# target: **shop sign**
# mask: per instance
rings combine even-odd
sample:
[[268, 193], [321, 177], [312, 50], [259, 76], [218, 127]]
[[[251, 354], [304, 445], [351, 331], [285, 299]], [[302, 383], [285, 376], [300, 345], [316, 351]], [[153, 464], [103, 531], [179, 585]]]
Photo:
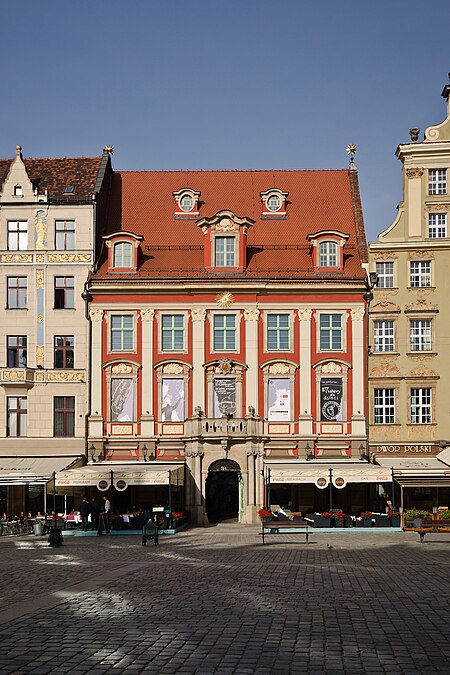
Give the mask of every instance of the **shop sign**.
[[371, 446], [371, 451], [379, 455], [415, 456], [420, 455], [436, 455], [440, 450], [439, 446], [431, 444], [410, 444], [406, 445], [402, 444], [387, 444], [383, 445], [379, 445]]

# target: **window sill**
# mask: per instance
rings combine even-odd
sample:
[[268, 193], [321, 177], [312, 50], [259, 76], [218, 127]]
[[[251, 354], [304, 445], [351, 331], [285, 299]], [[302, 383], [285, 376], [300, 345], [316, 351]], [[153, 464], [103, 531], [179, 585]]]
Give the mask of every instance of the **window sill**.
[[407, 356], [417, 356], [421, 355], [432, 356], [437, 356], [437, 352], [425, 350], [417, 350], [415, 351], [409, 351], [405, 352], [406, 357]]
[[370, 351], [369, 356], [394, 356], [398, 356], [401, 354], [397, 351], [387, 351], [389, 350], [381, 351], [372, 351], [374, 350]]

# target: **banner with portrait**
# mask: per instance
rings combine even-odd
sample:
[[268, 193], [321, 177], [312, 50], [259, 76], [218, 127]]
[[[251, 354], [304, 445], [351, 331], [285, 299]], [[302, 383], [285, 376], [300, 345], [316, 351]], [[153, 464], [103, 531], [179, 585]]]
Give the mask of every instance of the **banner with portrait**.
[[217, 418], [221, 417], [225, 415], [233, 417], [236, 412], [236, 382], [235, 378], [214, 378], [214, 416]]
[[169, 422], [173, 422], [184, 421], [185, 417], [185, 407], [184, 388], [185, 382], [184, 378], [162, 378], [162, 396], [161, 405], [162, 421]]
[[289, 378], [269, 378], [268, 383], [268, 421], [291, 421], [290, 401], [291, 397], [290, 393], [291, 383]]
[[134, 408], [134, 380], [130, 378], [113, 378], [111, 381], [111, 421], [115, 422], [132, 421], [134, 420], [134, 416], [133, 412]]
[[342, 421], [342, 403], [343, 383], [342, 378], [322, 378], [320, 384], [320, 395], [321, 417], [321, 421]]

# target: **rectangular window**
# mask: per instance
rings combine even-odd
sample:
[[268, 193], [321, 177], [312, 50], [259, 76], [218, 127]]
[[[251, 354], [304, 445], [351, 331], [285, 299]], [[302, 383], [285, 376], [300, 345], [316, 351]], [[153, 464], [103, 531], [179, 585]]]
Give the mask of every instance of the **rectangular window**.
[[342, 350], [342, 314], [320, 314], [320, 351], [329, 351]]
[[184, 351], [184, 315], [162, 315], [162, 340], [161, 342], [163, 351]]
[[410, 320], [410, 351], [431, 351], [431, 320]]
[[54, 336], [54, 368], [74, 368], [74, 336]]
[[75, 436], [75, 396], [58, 396], [54, 398], [54, 437], [71, 437]]
[[55, 277], [55, 286], [54, 309], [74, 309], [74, 298], [75, 292], [74, 281], [74, 277]]
[[131, 378], [111, 378], [111, 396], [110, 409], [111, 421], [116, 422], [134, 421], [134, 380]]
[[394, 352], [394, 321], [374, 321], [374, 352]]
[[268, 378], [268, 412], [267, 416], [269, 421], [290, 421], [291, 417], [290, 392], [291, 394], [290, 379], [288, 378]]
[[185, 403], [184, 394], [185, 380], [182, 378], [163, 378], [162, 380], [161, 397], [161, 417], [163, 422], [173, 422], [184, 421], [185, 417]]
[[442, 195], [447, 193], [446, 180], [446, 169], [438, 169], [432, 170], [430, 169], [428, 173], [428, 191], [430, 195]]
[[376, 388], [374, 391], [374, 424], [395, 424], [395, 389]]
[[22, 437], [27, 435], [27, 397], [7, 397], [7, 435], [11, 437]]
[[133, 315], [111, 315], [111, 351], [120, 351], [129, 352], [134, 349], [134, 320]]
[[27, 336], [7, 336], [7, 367], [12, 368], [27, 367]]
[[410, 287], [431, 287], [431, 261], [410, 261]]
[[267, 349], [270, 351], [288, 351], [290, 348], [290, 318], [289, 314], [267, 314]]
[[236, 267], [235, 258], [235, 237], [215, 237], [215, 267]]
[[8, 231], [8, 250], [12, 251], [23, 250], [27, 250], [27, 221], [8, 221], [7, 225]]
[[27, 277], [7, 277], [7, 305], [8, 309], [27, 309]]
[[75, 250], [75, 220], [57, 220], [55, 223], [55, 250]]
[[377, 283], [377, 287], [382, 288], [394, 288], [394, 262], [376, 262], [376, 272], [378, 276]]
[[430, 212], [428, 219], [428, 234], [429, 238], [447, 238], [447, 214], [431, 214]]
[[227, 314], [225, 315], [214, 315], [213, 324], [213, 349], [216, 351], [236, 350], [236, 315]]
[[431, 388], [412, 388], [411, 392], [410, 409], [411, 423], [416, 424], [429, 424], [432, 422], [431, 399]]
[[338, 267], [337, 259], [337, 255], [338, 247], [336, 243], [328, 241], [326, 242], [321, 242], [319, 245], [319, 267]]
[[115, 268], [133, 268], [133, 245], [128, 242], [118, 242], [114, 246], [113, 264]]

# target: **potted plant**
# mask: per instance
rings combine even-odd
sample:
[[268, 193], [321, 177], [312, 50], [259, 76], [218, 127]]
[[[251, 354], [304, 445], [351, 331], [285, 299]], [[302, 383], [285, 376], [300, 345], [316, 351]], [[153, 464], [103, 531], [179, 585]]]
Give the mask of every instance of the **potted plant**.
[[401, 523], [401, 516], [399, 512], [394, 510], [390, 510], [388, 513], [388, 516], [390, 520], [390, 523], [391, 527], [400, 527]]
[[387, 514], [375, 513], [372, 516], [374, 523], [374, 527], [389, 527], [390, 525], [390, 521]]
[[421, 523], [417, 522], [429, 518], [429, 515], [427, 511], [414, 508], [410, 508], [404, 513], [405, 527], [420, 527]]
[[438, 515], [439, 520], [446, 520], [450, 521], [450, 510], [446, 509], [448, 510], [441, 511]]
[[372, 527], [372, 517], [373, 515], [371, 511], [363, 511], [361, 514], [361, 518], [363, 523], [363, 527]]
[[272, 512], [264, 508], [260, 508], [258, 512], [258, 515], [261, 521], [267, 521], [272, 519]]
[[317, 513], [313, 515], [314, 527], [317, 528], [330, 528], [332, 523], [332, 514], [328, 512], [322, 512], [321, 514]]
[[342, 528], [346, 526], [346, 515], [341, 511], [339, 512], [334, 512], [333, 515], [334, 522], [336, 527]]

